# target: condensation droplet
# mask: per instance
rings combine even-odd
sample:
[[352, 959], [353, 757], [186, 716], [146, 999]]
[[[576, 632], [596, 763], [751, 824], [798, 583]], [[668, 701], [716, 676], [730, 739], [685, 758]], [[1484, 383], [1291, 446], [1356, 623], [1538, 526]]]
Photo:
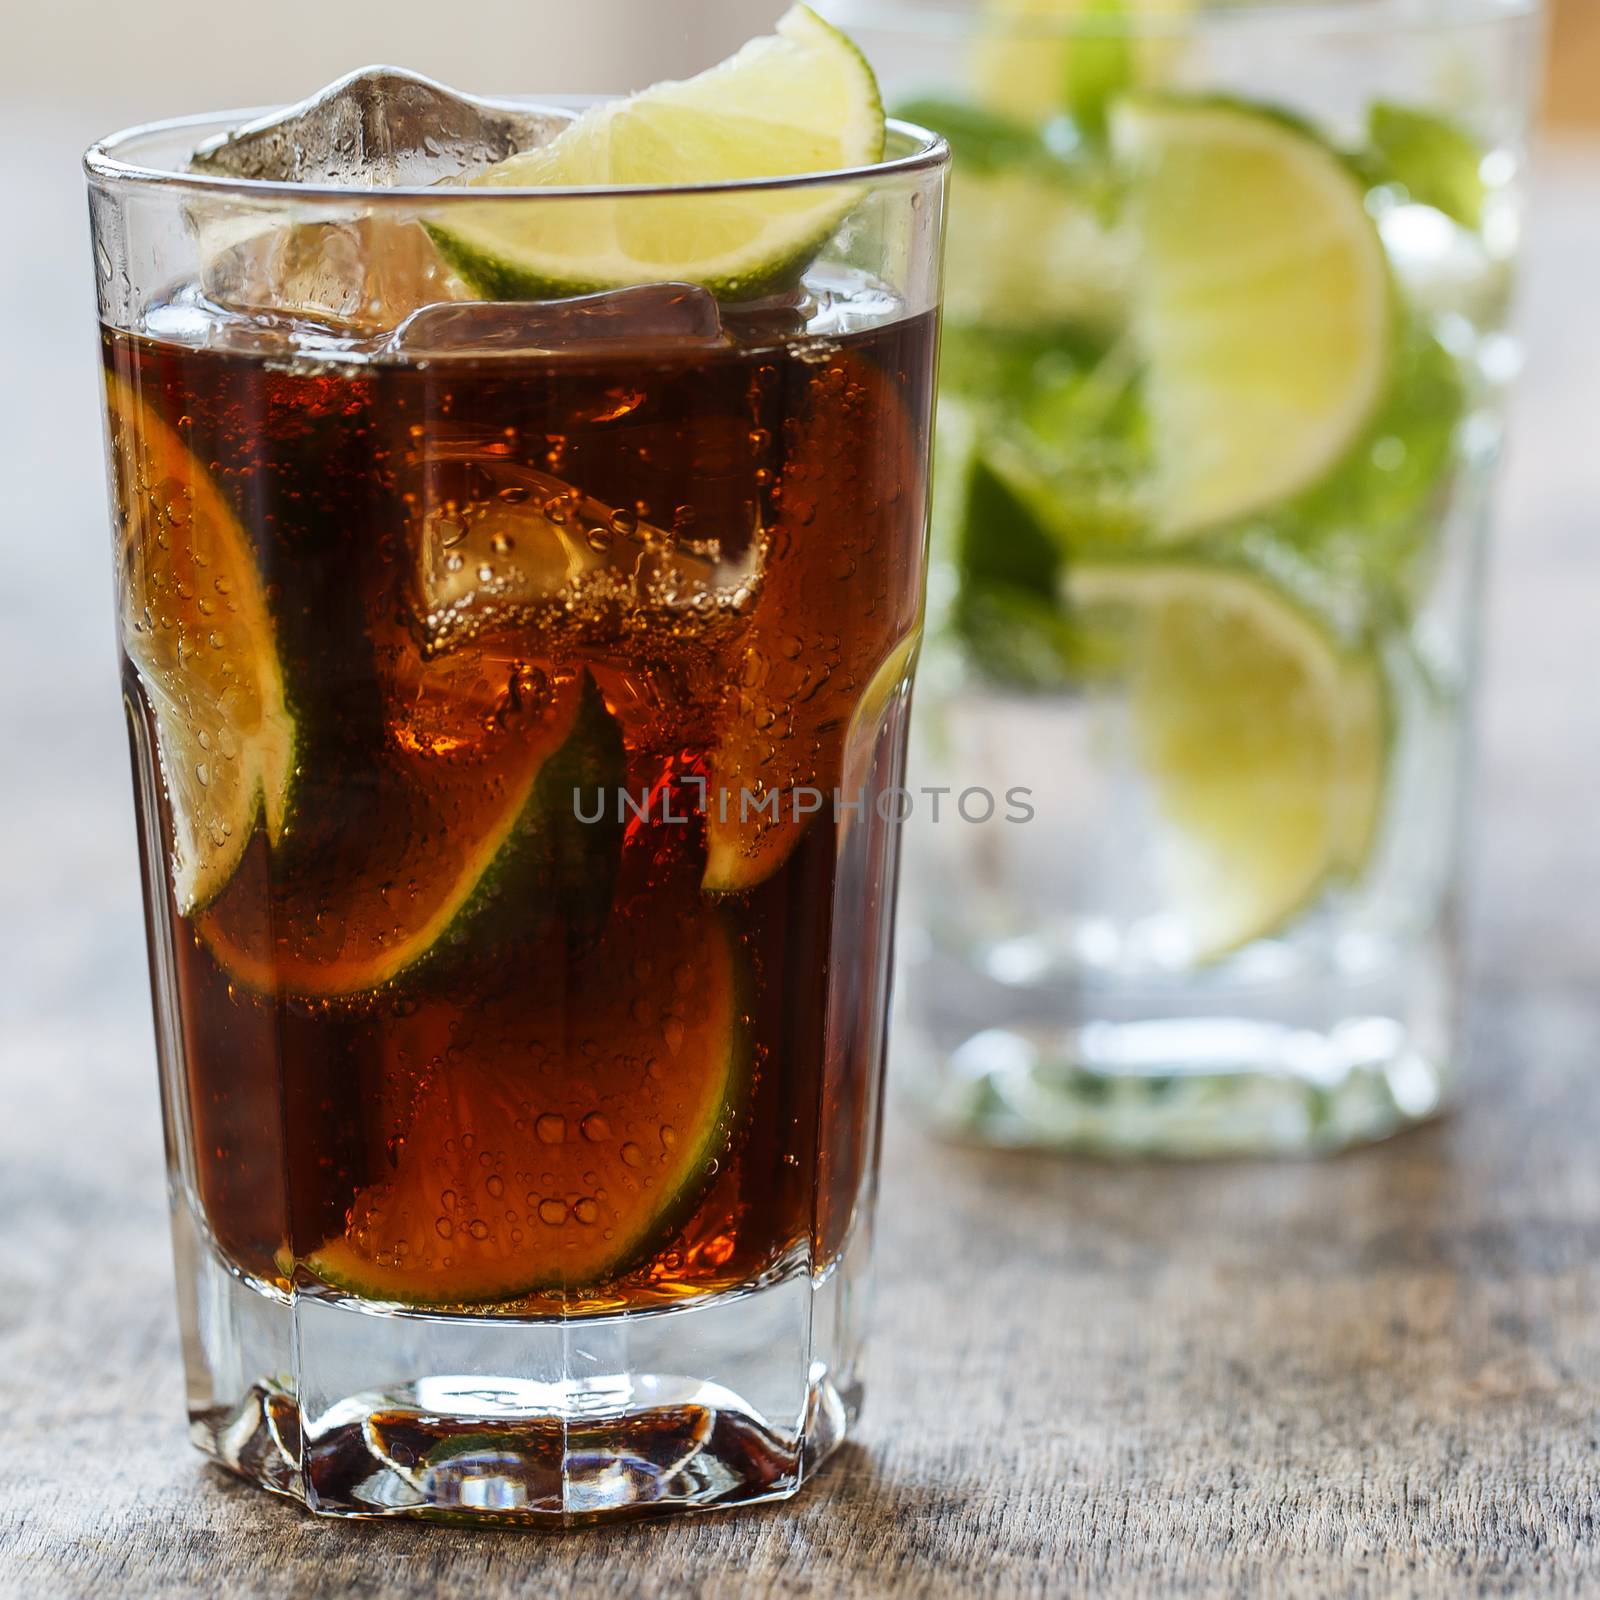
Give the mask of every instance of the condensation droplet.
[[619, 1152], [622, 1162], [629, 1167], [637, 1168], [643, 1165], [643, 1153], [641, 1149], [636, 1143], [629, 1141], [622, 1145]]
[[584, 1117], [579, 1126], [584, 1138], [592, 1142], [603, 1142], [611, 1138], [611, 1130], [607, 1120], [600, 1112], [591, 1112]]
[[599, 1213], [599, 1207], [595, 1200], [589, 1197], [582, 1197], [573, 1205], [573, 1214], [580, 1223], [587, 1225], [591, 1225], [598, 1221]]
[[538, 1214], [541, 1221], [550, 1226], [558, 1226], [565, 1222], [567, 1215], [567, 1206], [561, 1199], [549, 1198], [541, 1201], [538, 1207]]
[[539, 1116], [535, 1124], [536, 1135], [542, 1143], [553, 1145], [564, 1142], [566, 1130], [565, 1118], [561, 1114], [545, 1113]]

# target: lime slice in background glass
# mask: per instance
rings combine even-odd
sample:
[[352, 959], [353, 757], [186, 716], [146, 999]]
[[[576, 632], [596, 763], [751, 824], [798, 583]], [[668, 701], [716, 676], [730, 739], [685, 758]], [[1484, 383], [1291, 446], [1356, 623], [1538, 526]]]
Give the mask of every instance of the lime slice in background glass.
[[1185, 920], [1195, 959], [1213, 960], [1283, 927], [1332, 884], [1358, 875], [1370, 855], [1381, 814], [1389, 719], [1383, 669], [1374, 648], [1344, 643], [1330, 625], [1271, 580], [1240, 565], [1153, 559], [1075, 566], [1066, 573], [1065, 594], [1082, 628], [1123, 631], [1129, 644], [1128, 680], [1135, 751], [1167, 828], [1161, 865], [1170, 899]]
[[1368, 426], [1385, 392], [1397, 339], [1395, 298], [1382, 241], [1366, 209], [1364, 188], [1338, 155], [1314, 137], [1270, 111], [1227, 103], [1160, 98], [1122, 102], [1113, 115], [1113, 146], [1134, 180], [1133, 217], [1140, 243], [1135, 270], [1135, 332], [1144, 356], [1155, 452], [1157, 517], [1167, 537], [1183, 537], [1286, 500], [1332, 471]]

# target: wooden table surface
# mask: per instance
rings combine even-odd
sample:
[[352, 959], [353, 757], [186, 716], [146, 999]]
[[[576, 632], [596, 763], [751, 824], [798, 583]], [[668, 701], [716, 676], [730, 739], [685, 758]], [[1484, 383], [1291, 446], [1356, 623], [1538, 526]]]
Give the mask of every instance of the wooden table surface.
[[9, 319], [0, 396], [0, 481], [7, 495], [0, 566], [0, 832], [9, 852], [0, 941], [0, 1587], [5, 1595], [878, 1595], [1575, 1593], [1600, 1587], [1600, 954], [1596, 610], [1600, 610], [1600, 315], [1600, 149], [1553, 151], [1544, 165], [1527, 281], [1530, 360], [1496, 561], [1471, 925], [1471, 1088], [1458, 1116], [1389, 1146], [1322, 1164], [1124, 1167], [953, 1151], [895, 1122], [888, 1141], [868, 1410], [858, 1440], [790, 1507], [555, 1537], [319, 1522], [206, 1466], [186, 1447], [124, 749], [110, 659], [110, 608], [81, 205], [68, 162], [7, 177], [8, 204], [60, 252], [0, 250], [0, 299]]

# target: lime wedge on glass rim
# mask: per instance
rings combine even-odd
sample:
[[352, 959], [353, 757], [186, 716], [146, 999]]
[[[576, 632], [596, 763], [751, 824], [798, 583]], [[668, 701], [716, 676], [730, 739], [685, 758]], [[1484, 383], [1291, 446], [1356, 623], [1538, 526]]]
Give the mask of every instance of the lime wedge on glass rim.
[[1344, 641], [1332, 625], [1269, 578], [1242, 565], [1177, 558], [1078, 564], [1070, 568], [1063, 587], [1074, 616], [1084, 627], [1120, 629], [1131, 636], [1129, 687], [1134, 755], [1152, 786], [1165, 831], [1157, 871], [1185, 927], [1194, 960], [1214, 961], [1283, 927], [1332, 884], [1357, 878], [1372, 851], [1381, 816], [1387, 758], [1389, 711], [1383, 668], [1370, 641]]
[[[804, 5], [795, 5], [780, 19], [773, 34], [752, 40], [731, 58], [688, 80], [658, 84], [629, 98], [592, 106], [545, 146], [512, 157], [475, 176], [474, 187], [546, 188], [725, 184], [847, 169], [878, 161], [884, 149], [884, 114], [874, 74], [854, 44]], [[499, 298], [548, 298], [659, 281], [696, 282], [729, 300], [760, 295], [793, 279], [832, 233], [860, 192], [843, 183], [722, 190], [697, 196], [621, 194], [560, 203], [454, 205], [427, 224], [439, 250], [477, 293]]]
[[1358, 179], [1326, 144], [1269, 110], [1213, 100], [1146, 97], [1123, 101], [1112, 113], [1112, 147], [1132, 180], [1132, 214], [1140, 243], [1134, 272], [1134, 332], [1144, 360], [1156, 453], [1155, 510], [1162, 534], [1175, 539], [1262, 510], [1312, 485], [1336, 466], [1362, 434], [1384, 395], [1397, 342], [1397, 313], [1388, 262]]
[[212, 901], [230, 881], [261, 819], [273, 841], [284, 829], [296, 751], [296, 728], [287, 706], [271, 614], [251, 543], [226, 499], [174, 429], [119, 377], [108, 374], [106, 385], [110, 454], [121, 541], [124, 646], [138, 674], [154, 717], [158, 755], [172, 822], [172, 882], [180, 913], [188, 915]]

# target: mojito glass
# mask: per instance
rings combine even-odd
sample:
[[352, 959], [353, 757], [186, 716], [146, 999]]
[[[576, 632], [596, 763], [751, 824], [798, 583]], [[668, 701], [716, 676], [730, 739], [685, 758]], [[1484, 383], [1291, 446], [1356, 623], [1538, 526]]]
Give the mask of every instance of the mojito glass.
[[969, 802], [935, 822], [924, 807], [908, 834], [907, 1070], [920, 1100], [945, 1128], [1001, 1142], [1167, 1155], [1324, 1150], [1382, 1136], [1439, 1110], [1456, 1076], [1462, 800], [1486, 520], [1515, 345], [1506, 330], [1539, 20], [1530, 0], [1347, 0], [1343, 3], [1020, 0], [910, 6], [857, 0], [834, 8], [877, 66], [890, 104], [945, 132], [954, 148], [929, 632], [913, 746], [918, 782]]
[[[842, 1438], [855, 1415], [895, 880], [896, 832], [870, 802], [900, 775], [921, 601], [944, 147], [896, 124], [841, 174], [615, 190], [555, 169], [586, 131], [646, 116], [637, 106], [481, 107], [409, 76], [371, 71], [287, 116], [206, 118], [130, 132], [90, 151], [126, 704], [133, 754], [193, 1442], [225, 1466], [324, 1513], [563, 1523], [787, 1496]], [[838, 37], [798, 12], [769, 46], [791, 74]], [[339, 171], [357, 125], [371, 161]], [[697, 107], [672, 106], [683, 139], [701, 126]], [[407, 103], [422, 120], [383, 156]]]

